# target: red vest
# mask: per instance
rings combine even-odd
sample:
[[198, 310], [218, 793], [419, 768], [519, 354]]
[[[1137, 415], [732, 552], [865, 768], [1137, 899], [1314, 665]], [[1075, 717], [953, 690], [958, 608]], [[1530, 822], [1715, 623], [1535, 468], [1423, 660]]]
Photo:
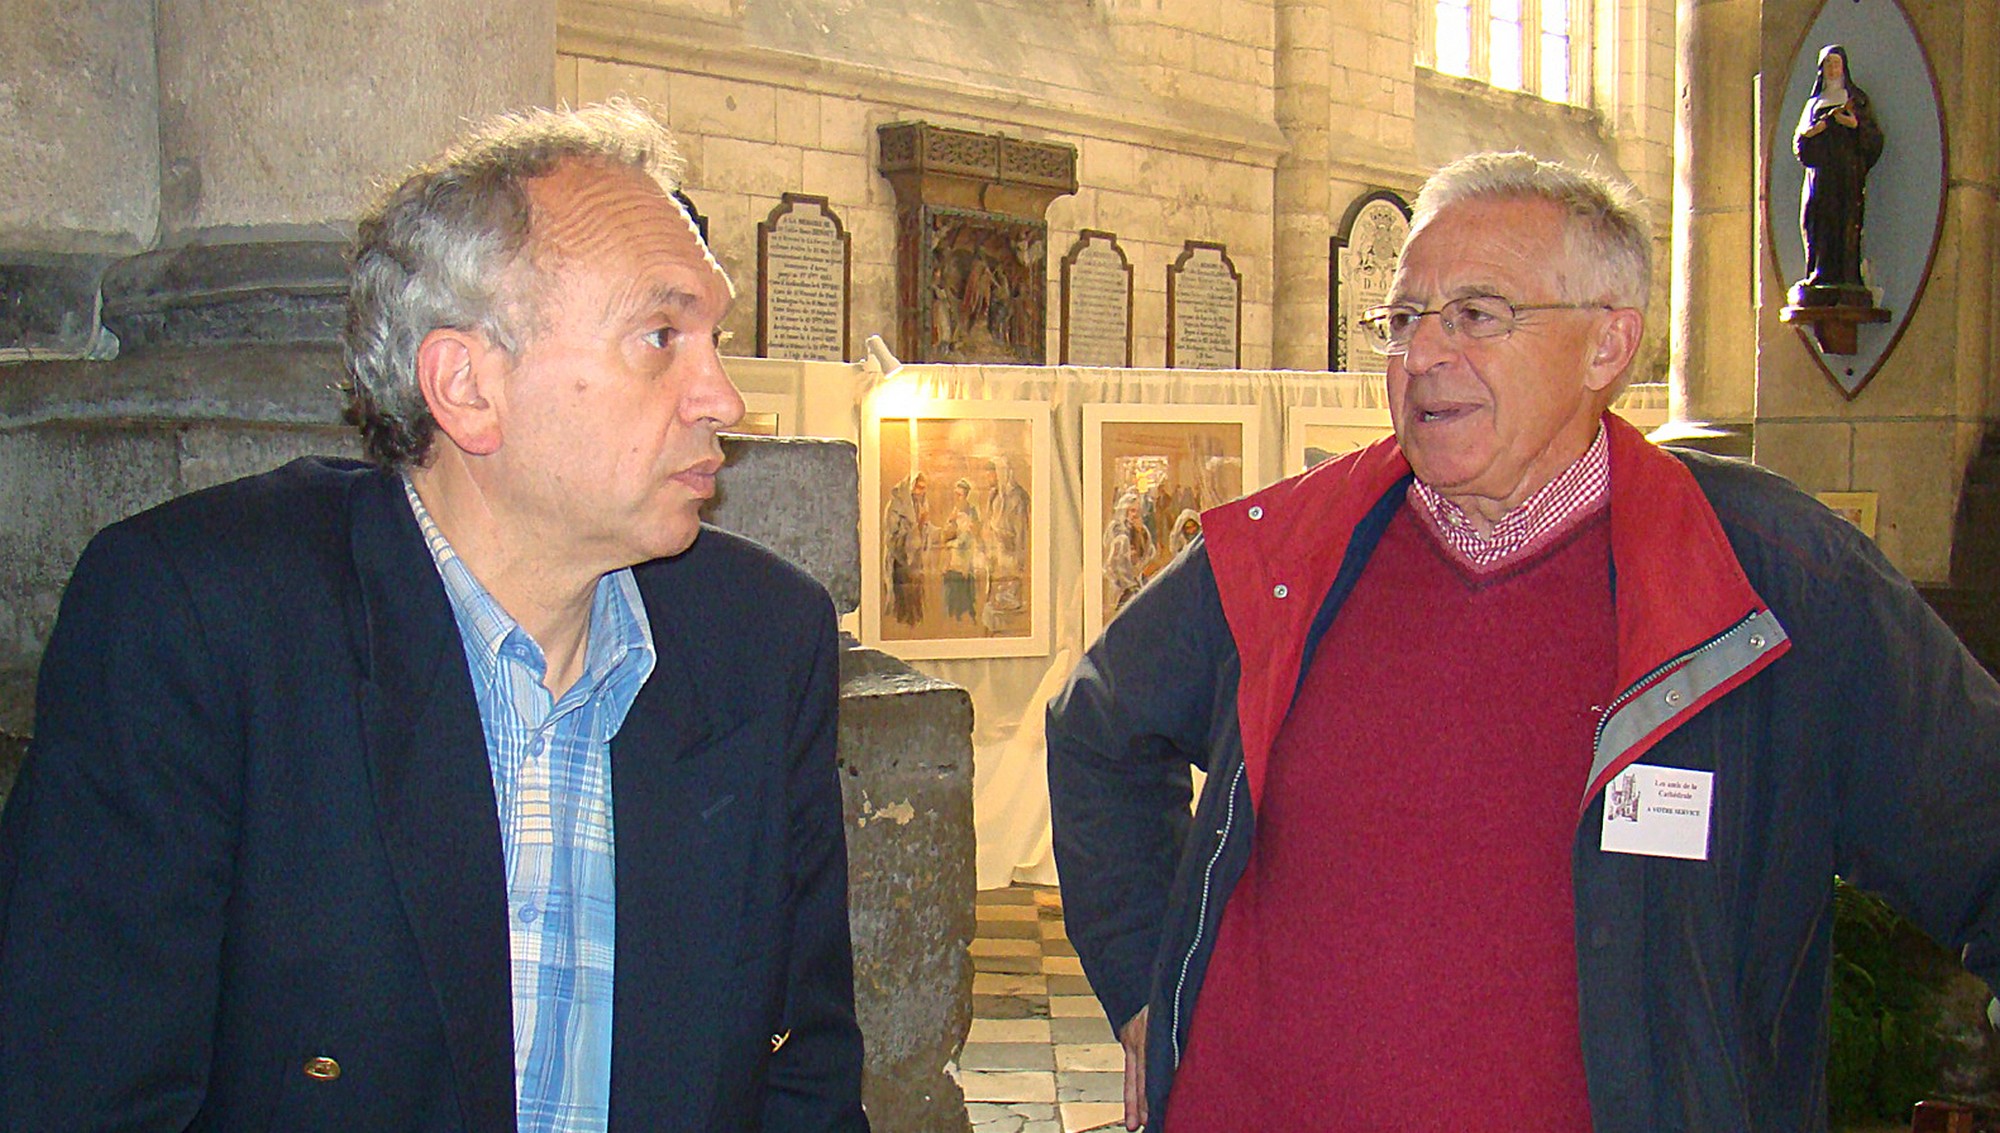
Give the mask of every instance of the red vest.
[[1182, 1133], [1268, 1128], [1589, 1132], [1590, 1122], [1578, 1031], [1570, 863], [1578, 787], [1590, 768], [1593, 735], [1616, 676], [1616, 628], [1609, 586], [1609, 522], [1602, 511], [1534, 557], [1476, 577], [1459, 568], [1407, 509], [1395, 517], [1325, 638], [1274, 744], [1249, 868], [1230, 899], [1169, 1103], [1167, 1128]]

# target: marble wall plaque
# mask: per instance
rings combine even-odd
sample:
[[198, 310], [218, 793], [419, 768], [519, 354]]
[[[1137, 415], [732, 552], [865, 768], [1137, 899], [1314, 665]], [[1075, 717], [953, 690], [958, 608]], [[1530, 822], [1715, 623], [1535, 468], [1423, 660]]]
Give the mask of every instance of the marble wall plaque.
[[1386, 301], [1410, 226], [1410, 209], [1400, 196], [1386, 190], [1365, 194], [1350, 207], [1336, 236], [1331, 237], [1329, 305], [1329, 371], [1386, 373], [1387, 358], [1371, 349], [1357, 321], [1361, 313]]
[[1061, 362], [1068, 365], [1103, 367], [1130, 367], [1132, 346], [1132, 267], [1113, 233], [1084, 229], [1063, 259], [1061, 280], [1063, 311]]
[[1171, 368], [1240, 369], [1241, 278], [1222, 243], [1185, 240], [1183, 252], [1168, 269], [1167, 292], [1168, 322], [1167, 366]]
[[758, 224], [758, 259], [759, 289], [757, 351], [761, 357], [844, 362], [849, 356], [849, 316], [850, 238], [825, 197], [785, 193], [766, 221]]

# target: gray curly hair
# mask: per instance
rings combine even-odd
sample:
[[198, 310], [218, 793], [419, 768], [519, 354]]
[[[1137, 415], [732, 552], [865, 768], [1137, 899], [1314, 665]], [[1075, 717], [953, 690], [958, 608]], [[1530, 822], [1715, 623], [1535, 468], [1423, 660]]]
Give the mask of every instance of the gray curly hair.
[[415, 169], [361, 216], [353, 246], [344, 345], [348, 423], [359, 426], [369, 457], [393, 468], [427, 461], [436, 428], [416, 379], [418, 345], [435, 328], [477, 331], [510, 354], [519, 350], [536, 323], [534, 288], [514, 285], [515, 269], [531, 237], [532, 206], [525, 184], [568, 162], [589, 162], [641, 171], [671, 193], [677, 186], [682, 162], [669, 133], [646, 106], [618, 99], [573, 110], [538, 109], [489, 119], [432, 161]]
[[1541, 160], [1522, 152], [1473, 154], [1448, 164], [1432, 175], [1420, 191], [1412, 216], [1413, 233], [1449, 206], [1473, 200], [1512, 199], [1543, 200], [1560, 208], [1566, 216], [1565, 241], [1569, 268], [1564, 282], [1569, 301], [1606, 303], [1645, 310], [1651, 281], [1650, 227], [1639, 194], [1629, 186], [1593, 171]]

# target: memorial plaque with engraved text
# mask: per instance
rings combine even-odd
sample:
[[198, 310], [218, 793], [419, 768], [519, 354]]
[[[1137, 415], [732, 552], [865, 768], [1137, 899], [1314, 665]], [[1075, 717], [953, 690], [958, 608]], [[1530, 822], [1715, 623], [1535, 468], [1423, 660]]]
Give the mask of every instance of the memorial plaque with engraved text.
[[850, 239], [824, 197], [786, 193], [767, 221], [758, 225], [759, 259], [758, 356], [772, 358], [842, 361], [849, 357], [848, 314]]
[[1170, 368], [1240, 369], [1241, 280], [1223, 244], [1189, 240], [1168, 272], [1168, 330], [1167, 363]]
[[1402, 246], [1410, 228], [1408, 207], [1393, 193], [1378, 191], [1361, 198], [1349, 211], [1339, 234], [1331, 238], [1331, 277], [1329, 321], [1329, 369], [1337, 371], [1385, 373], [1387, 358], [1371, 349], [1358, 322], [1361, 313], [1386, 301], [1399, 263]]
[[1131, 365], [1132, 268], [1112, 233], [1085, 229], [1062, 261], [1063, 321], [1061, 359], [1067, 365], [1103, 367], [1126, 367]]

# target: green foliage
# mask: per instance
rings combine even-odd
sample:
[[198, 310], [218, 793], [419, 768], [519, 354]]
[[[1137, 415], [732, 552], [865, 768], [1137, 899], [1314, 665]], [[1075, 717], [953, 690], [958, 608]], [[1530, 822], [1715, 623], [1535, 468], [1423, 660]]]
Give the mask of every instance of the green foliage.
[[1914, 1103], [1937, 1092], [1942, 1048], [1934, 956], [1938, 947], [1875, 897], [1836, 880], [1831, 1034], [1828, 1070], [1829, 1117], [1835, 1127], [1869, 1119], [1906, 1121]]

